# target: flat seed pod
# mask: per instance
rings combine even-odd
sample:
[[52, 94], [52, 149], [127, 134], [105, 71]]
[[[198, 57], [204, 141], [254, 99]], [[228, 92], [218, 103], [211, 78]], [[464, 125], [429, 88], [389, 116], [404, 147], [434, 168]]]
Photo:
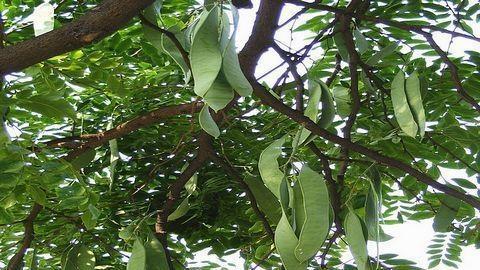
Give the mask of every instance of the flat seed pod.
[[215, 138], [218, 138], [220, 135], [220, 131], [216, 123], [213, 119], [211, 115], [209, 109], [209, 107], [206, 103], [199, 114], [199, 123], [202, 129], [210, 135]]
[[283, 172], [279, 169], [279, 165], [277, 159], [280, 155], [282, 151], [281, 148], [285, 141], [285, 137], [276, 140], [266, 148], [262, 152], [259, 159], [258, 165], [261, 177], [267, 188], [280, 200], [280, 186], [284, 177]]
[[152, 235], [149, 240], [145, 243], [146, 259], [146, 270], [164, 270], [169, 269], [169, 268], [165, 252], [163, 247], [161, 243]]
[[172, 221], [182, 217], [183, 216], [189, 211], [190, 207], [188, 197], [186, 197], [175, 210], [175, 211], [170, 214], [169, 215], [167, 219], [168, 221]]
[[368, 260], [368, 256], [367, 245], [362, 226], [360, 218], [353, 212], [351, 211], [345, 216], [345, 226], [346, 238], [350, 251], [352, 254], [357, 265], [358, 270], [365, 270], [370, 269]]
[[335, 116], [335, 108], [333, 99], [332, 94], [328, 88], [326, 84], [321, 81], [319, 81], [322, 91], [321, 97], [322, 109], [320, 118], [318, 121], [318, 125], [322, 128], [328, 128], [331, 124], [332, 123]]
[[206, 103], [216, 112], [224, 108], [234, 97], [234, 92], [230, 85], [227, 81], [222, 70], [218, 75], [218, 76], [203, 97]]
[[405, 90], [405, 79], [403, 71], [400, 70], [395, 77], [392, 83], [391, 88], [391, 97], [393, 105], [395, 116], [400, 127], [408, 136], [415, 137], [418, 130], [418, 126], [410, 109]]
[[[313, 121], [317, 121], [318, 117], [318, 113], [320, 100], [322, 95], [321, 85], [313, 80], [309, 80], [308, 84], [309, 96], [306, 109], [303, 114]], [[307, 128], [301, 128], [296, 135], [293, 141], [294, 146], [303, 144], [311, 133]]]
[[218, 26], [219, 26], [218, 9], [216, 6], [202, 16], [197, 24], [190, 53], [190, 60], [195, 83], [194, 86], [194, 92], [199, 96], [204, 96], [211, 87], [218, 75], [220, 71], [222, 63], [222, 56], [219, 45], [219, 39]]
[[334, 31], [338, 31], [337, 32], [333, 37], [336, 47], [343, 61], [348, 62], [349, 62], [349, 55], [342, 32], [338, 29], [340, 28], [335, 26]]
[[299, 261], [304, 262], [308, 260], [316, 254], [320, 249], [328, 234], [330, 226], [329, 215], [330, 206], [328, 192], [325, 182], [322, 176], [309, 168], [308, 166], [304, 165], [296, 182], [299, 186], [303, 196], [302, 205], [303, 214], [304, 216], [298, 243], [295, 249], [295, 256]]
[[293, 206], [292, 204], [294, 219], [293, 228], [297, 237], [299, 237], [301, 233], [302, 228], [306, 218], [306, 214], [304, 208], [304, 200], [302, 190], [297, 180], [294, 185], [292, 189], [293, 193]]
[[130, 258], [127, 265], [127, 270], [146, 270], [146, 250], [141, 240], [137, 238], [134, 243]]
[[283, 212], [282, 216], [279, 222], [275, 231], [275, 246], [278, 253], [286, 270], [305, 270], [307, 267], [307, 263], [300, 263], [295, 256], [294, 251], [297, 244], [298, 240], [291, 226], [285, 213]]
[[423, 106], [422, 97], [420, 89], [420, 82], [417, 71], [415, 71], [407, 78], [406, 83], [406, 91], [408, 102], [416, 122], [418, 124], [420, 136], [423, 137], [425, 133], [425, 111]]
[[[234, 23], [234, 29], [232, 35], [225, 45], [223, 49], [223, 59], [222, 68], [225, 75], [226, 79], [231, 86], [239, 95], [244, 96], [250, 96], [253, 90], [252, 87], [244, 75], [241, 69], [238, 57], [236, 50], [235, 41], [238, 23], [238, 12], [236, 8], [232, 5], [232, 15]], [[226, 14], [222, 16], [227, 17]], [[227, 20], [228, 23], [228, 17]]]

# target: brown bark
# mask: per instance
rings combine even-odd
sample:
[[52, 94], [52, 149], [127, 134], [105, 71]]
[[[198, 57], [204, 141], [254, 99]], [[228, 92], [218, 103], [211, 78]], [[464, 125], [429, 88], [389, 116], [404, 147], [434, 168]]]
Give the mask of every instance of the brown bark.
[[23, 260], [24, 255], [34, 239], [34, 221], [40, 212], [44, 207], [38, 204], [36, 202], [33, 206], [31, 211], [27, 217], [24, 222], [24, 236], [21, 242], [22, 243], [19, 249], [16, 253], [10, 260], [7, 267], [7, 270], [15, 270], [20, 269], [20, 266]]
[[50, 58], [85, 46], [102, 39], [118, 30], [125, 25], [142, 10], [154, 2], [154, 0], [105, 0], [98, 6], [94, 8], [79, 19], [67, 24], [60, 28], [39, 36], [5, 48], [0, 50], [0, 74], [4, 75], [13, 72], [20, 71], [25, 68]]

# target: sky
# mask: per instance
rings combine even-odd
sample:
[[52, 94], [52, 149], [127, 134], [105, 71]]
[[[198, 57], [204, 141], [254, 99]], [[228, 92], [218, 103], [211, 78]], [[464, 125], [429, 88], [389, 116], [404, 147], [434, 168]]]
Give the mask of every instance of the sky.
[[[434, 236], [434, 232], [432, 226], [432, 219], [419, 221], [408, 221], [399, 225], [383, 225], [382, 227], [387, 234], [393, 236], [392, 240], [386, 242], [380, 243], [379, 248], [380, 254], [392, 253], [399, 254], [398, 258], [407, 259], [418, 263], [416, 266], [424, 268], [428, 268], [428, 261], [427, 246], [431, 244]], [[254, 5], [254, 9], [240, 9], [240, 21], [237, 36], [237, 47], [240, 50], [248, 39], [254, 22], [257, 9], [259, 4], [259, 0], [253, 0]], [[197, 253], [193, 261], [214, 261], [221, 265], [226, 269], [243, 269], [243, 265], [244, 261], [235, 253], [224, 258], [224, 263], [213, 255], [208, 255], [208, 250]], [[280, 43], [290, 44], [295, 49], [301, 48], [307, 43], [306, 38], [311, 37], [305, 32], [298, 32], [291, 35], [290, 27], [286, 26], [276, 33], [275, 39]], [[458, 263], [459, 269], [463, 270], [478, 269], [478, 258], [480, 251], [475, 249], [472, 245], [463, 249], [461, 258], [463, 262]], [[259, 77], [282, 62], [282, 61], [274, 51], [270, 50], [262, 56], [257, 67], [256, 76]], [[455, 38], [449, 50], [450, 54], [454, 56], [459, 56], [463, 55], [465, 50], [472, 50], [480, 46], [474, 42], [467, 39], [459, 38]], [[448, 180], [452, 178], [465, 178], [471, 180], [476, 183], [475, 179], [466, 175], [463, 171], [448, 169], [442, 169], [441, 171], [444, 178]], [[446, 51], [450, 41], [450, 36], [445, 34], [439, 34], [435, 33], [434, 37], [438, 44]], [[300, 9], [291, 5], [286, 5], [284, 9], [280, 20], [280, 24], [285, 21]], [[286, 65], [262, 79], [269, 84], [273, 84], [278, 77], [285, 71]], [[371, 256], [376, 256], [376, 243], [369, 241], [368, 249]], [[446, 270], [455, 269], [441, 264], [433, 269], [440, 270]], [[347, 251], [342, 258], [343, 261], [351, 261], [352, 257]], [[310, 17], [305, 16], [296, 21], [296, 26], [300, 25]], [[480, 35], [480, 24], [474, 26], [475, 35]], [[320, 51], [312, 56], [321, 56]], [[300, 73], [305, 73], [300, 64]]]

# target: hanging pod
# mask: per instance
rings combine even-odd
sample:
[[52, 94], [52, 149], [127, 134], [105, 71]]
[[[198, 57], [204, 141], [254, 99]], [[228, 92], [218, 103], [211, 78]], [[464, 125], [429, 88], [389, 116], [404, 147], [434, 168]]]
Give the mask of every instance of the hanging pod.
[[[305, 112], [305, 116], [318, 123], [316, 124], [322, 128], [328, 128], [331, 124], [335, 116], [335, 108], [333, 99], [332, 94], [328, 88], [326, 84], [321, 81], [310, 79], [308, 85], [310, 95]], [[307, 128], [302, 128], [296, 135], [293, 141], [294, 147], [311, 142], [317, 135], [312, 134]], [[321, 102], [321, 113], [318, 119], [319, 102]]]
[[266, 187], [280, 200], [280, 188], [284, 175], [280, 168], [277, 160], [281, 153], [281, 148], [285, 141], [285, 136], [276, 140], [263, 150], [260, 156], [258, 164], [259, 171], [262, 179]]
[[[311, 169], [306, 165], [304, 165], [295, 184], [294, 189], [300, 190], [294, 193], [295, 207], [295, 225], [300, 228], [299, 239], [294, 252], [296, 258], [301, 262], [306, 262], [316, 254], [320, 249], [328, 234], [330, 227], [330, 219], [329, 215], [330, 207], [328, 192], [325, 182], [322, 176]], [[302, 198], [297, 200], [300, 196]]]
[[[231, 5], [231, 9], [233, 20], [233, 32], [231, 36], [227, 41], [222, 43], [223, 57], [222, 67], [226, 79], [231, 86], [239, 95], [244, 96], [250, 96], [253, 90], [249, 82], [246, 78], [241, 69], [238, 57], [236, 50], [236, 39], [235, 39], [238, 27], [239, 17], [238, 11], [235, 6]], [[224, 15], [223, 18], [226, 18], [223, 28], [230, 29], [228, 17]]]
[[219, 16], [218, 7], [216, 6], [209, 11], [204, 11], [200, 17], [195, 29], [190, 54], [191, 67], [192, 69], [194, 80], [194, 92], [198, 95], [203, 97], [208, 92], [218, 75], [220, 71], [222, 63], [222, 56], [219, 45], [219, 34], [218, 30], [219, 26]]
[[195, 93], [204, 98], [205, 102], [214, 110], [217, 111], [224, 108], [234, 97], [234, 90], [239, 94], [243, 96], [251, 95], [252, 87], [242, 72], [236, 51], [235, 43], [235, 39], [238, 23], [238, 11], [232, 6], [233, 28], [233, 32], [230, 37], [230, 22], [224, 10], [215, 5], [213, 8], [203, 13], [195, 27], [192, 45], [190, 55], [192, 70], [195, 83], [194, 88]]
[[406, 134], [414, 138], [419, 130], [422, 137], [423, 137], [425, 130], [425, 114], [422, 102], [420, 90], [420, 85], [417, 73], [415, 72], [405, 81], [405, 77], [404, 73], [401, 69], [394, 78], [391, 87], [391, 97], [395, 116], [400, 127]]
[[364, 231], [361, 219], [350, 209], [345, 218], [345, 228], [346, 238], [349, 248], [349, 249], [353, 256], [358, 269], [359, 270], [369, 270], [370, 266], [368, 258], [367, 243], [367, 238]]
[[[183, 71], [185, 83], [189, 82], [191, 78], [191, 72], [181, 53], [171, 39], [164, 34], [160, 33], [158, 29], [153, 28], [147, 24], [143, 24], [144, 37], [156, 48], [159, 53], [164, 53], [171, 57]], [[157, 25], [157, 20], [160, 14], [163, 1], [155, 1], [154, 3], [145, 9], [143, 14], [151, 24]], [[188, 36], [188, 31], [183, 31], [176, 25], [170, 27], [166, 30], [174, 34], [175, 38], [177, 39], [184, 50], [188, 52], [189, 51]]]
[[150, 238], [145, 241], [137, 237], [133, 245], [130, 258], [127, 265], [127, 270], [162, 270], [169, 269], [164, 249], [161, 243], [151, 233], [149, 237]]
[[219, 137], [220, 133], [220, 131], [216, 123], [211, 116], [208, 104], [205, 104], [199, 114], [199, 123], [202, 129], [210, 135], [215, 138]]
[[288, 220], [287, 214], [283, 211], [282, 216], [276, 228], [275, 233], [275, 245], [277, 252], [280, 256], [282, 263], [286, 270], [304, 270], [308, 267], [306, 262], [300, 262], [296, 257], [294, 251], [298, 244], [298, 239], [295, 233]]
[[293, 220], [287, 215], [290, 206], [295, 203], [295, 193], [287, 183], [286, 179], [282, 179], [280, 186], [280, 191], [279, 198], [281, 205], [282, 215], [276, 228], [274, 238], [275, 246], [277, 251], [286, 270], [306, 270], [308, 263], [300, 261], [295, 254], [295, 250], [299, 243], [299, 240], [289, 220]]

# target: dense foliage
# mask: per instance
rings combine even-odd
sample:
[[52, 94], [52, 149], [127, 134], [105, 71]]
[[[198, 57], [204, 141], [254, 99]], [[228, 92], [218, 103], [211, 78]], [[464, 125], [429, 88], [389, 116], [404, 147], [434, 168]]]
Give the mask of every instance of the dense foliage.
[[[270, 269], [421, 269], [399, 255], [367, 250], [367, 241], [387, 241], [391, 239], [381, 228], [411, 220], [433, 219], [434, 238], [427, 251], [431, 268], [441, 265], [457, 267], [463, 247], [473, 245], [480, 249], [480, 143], [480, 53], [474, 49], [480, 46], [474, 30], [479, 28], [480, 4], [475, 1], [447, 0], [372, 1], [366, 0], [287, 1], [261, 0], [252, 33], [244, 48], [235, 49], [235, 36], [244, 26], [238, 24], [238, 8], [251, 8], [251, 1], [228, 1], [160, 0], [71, 0], [51, 1], [55, 11], [54, 31], [36, 37], [28, 17], [43, 0], [1, 0], [0, 72], [3, 76], [0, 97], [0, 266], [10, 269], [185, 269], [200, 261], [193, 253], [207, 248], [220, 258], [237, 252], [245, 261], [245, 268]], [[265, 80], [255, 71], [256, 65], [268, 65], [268, 60], [259, 57], [269, 49], [282, 61]], [[302, 47], [294, 48], [275, 39], [275, 32], [303, 33]], [[460, 42], [470, 42], [472, 49], [452, 57], [450, 50]], [[468, 177], [458, 178], [442, 175], [447, 168]], [[286, 6], [299, 12], [279, 18]], [[219, 268], [214, 262], [202, 262], [202, 269]], [[352, 253], [353, 261], [341, 261], [344, 253]], [[448, 37], [449, 44], [438, 43], [438, 38]]]

